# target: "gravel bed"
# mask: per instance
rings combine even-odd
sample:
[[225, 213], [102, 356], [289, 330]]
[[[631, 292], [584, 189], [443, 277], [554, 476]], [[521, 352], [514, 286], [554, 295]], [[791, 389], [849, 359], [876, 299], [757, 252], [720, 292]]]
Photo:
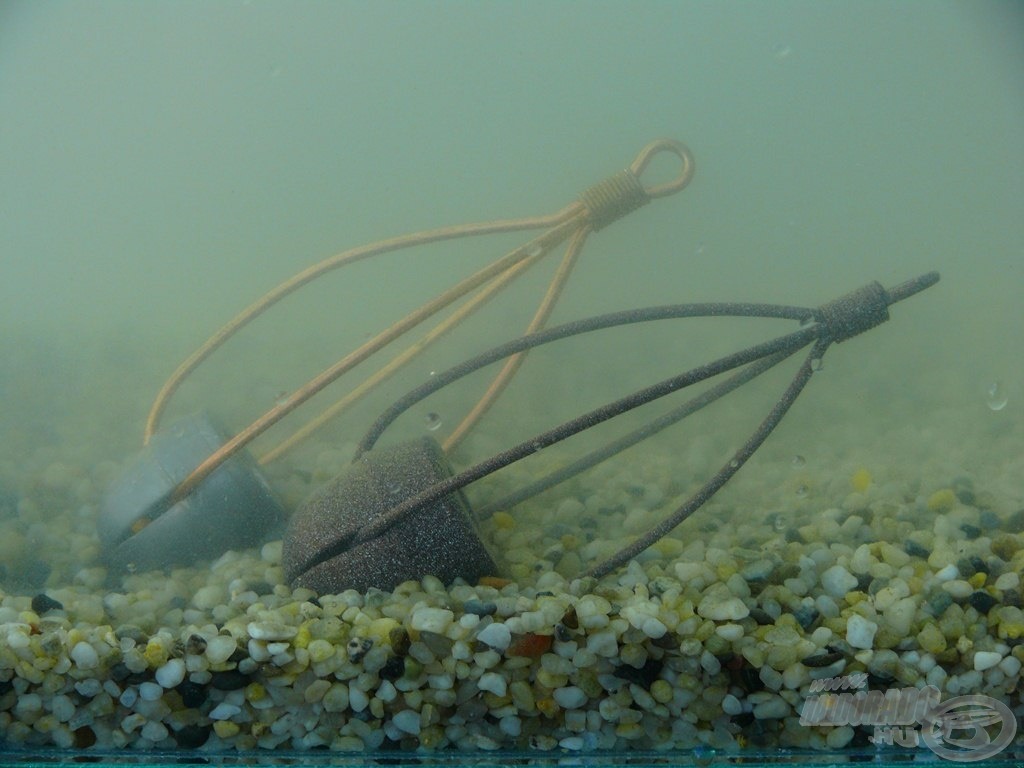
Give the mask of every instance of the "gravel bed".
[[[839, 750], [868, 746], [869, 727], [801, 725], [800, 712], [817, 679], [859, 675], [871, 690], [935, 685], [945, 697], [981, 692], [1007, 703], [1019, 717], [1024, 638], [1024, 513], [1020, 488], [1000, 480], [1022, 469], [1015, 453], [982, 485], [952, 452], [947, 466], [930, 467], [925, 476], [866, 448], [841, 459], [820, 446], [806, 457], [771, 451], [701, 512], [622, 570], [601, 580], [575, 578], [582, 568], [623, 545], [670, 509], [692, 482], [679, 465], [699, 473], [716, 462], [716, 445], [681, 456], [664, 442], [483, 522], [483, 539], [500, 556], [503, 572], [476, 584], [443, 584], [430, 576], [389, 591], [319, 595], [283, 583], [280, 540], [184, 568], [114, 577], [101, 564], [95, 532], [96, 502], [119, 466], [72, 451], [40, 450], [19, 464], [5, 454], [0, 468], [0, 738], [5, 749], [229, 751], [524, 750], [543, 754], [710, 748], [727, 752], [784, 748]], [[323, 473], [311, 459], [303, 482], [317, 482]]]

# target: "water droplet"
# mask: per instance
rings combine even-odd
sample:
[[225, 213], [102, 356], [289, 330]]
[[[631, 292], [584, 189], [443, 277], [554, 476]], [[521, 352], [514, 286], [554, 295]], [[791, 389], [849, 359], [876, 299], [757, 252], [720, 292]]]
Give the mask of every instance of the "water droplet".
[[543, 252], [543, 248], [538, 244], [533, 244], [527, 247], [526, 254], [528, 257], [533, 258], [540, 256]]
[[1004, 384], [1001, 380], [994, 380], [986, 389], [988, 408], [993, 411], [1001, 411], [1007, 404], [1008, 400]]
[[816, 372], [822, 370], [824, 366], [822, 358], [821, 357], [811, 358], [810, 365], [811, 370]]
[[427, 430], [432, 432], [438, 430], [442, 425], [442, 421], [439, 415], [435, 412], [429, 412], [425, 418], [425, 425]]
[[429, 372], [429, 376], [432, 377], [436, 376], [437, 373], [436, 370], [432, 370]]
[[800, 327], [805, 328], [811, 325], [815, 322], [815, 318], [809, 315], [805, 317], [800, 320]]
[[797, 496], [801, 497], [806, 496], [809, 490], [807, 486], [802, 484], [803, 485], [798, 486], [795, 492]]
[[395, 496], [399, 494], [401, 490], [401, 485], [397, 482], [390, 482], [387, 488], [387, 493], [392, 496]]
[[782, 532], [786, 530], [788, 526], [788, 521], [785, 515], [777, 514], [773, 516], [772, 525], [773, 529], [778, 532]]
[[791, 463], [794, 468], [800, 468], [806, 465], [806, 459], [801, 455], [797, 454], [792, 459]]
[[290, 397], [290, 393], [286, 392], [281, 392], [275, 396], [275, 406], [283, 406], [287, 404]]
[[738, 469], [740, 465], [739, 461], [735, 459], [734, 459], [730, 461], [729, 466], [732, 469]]

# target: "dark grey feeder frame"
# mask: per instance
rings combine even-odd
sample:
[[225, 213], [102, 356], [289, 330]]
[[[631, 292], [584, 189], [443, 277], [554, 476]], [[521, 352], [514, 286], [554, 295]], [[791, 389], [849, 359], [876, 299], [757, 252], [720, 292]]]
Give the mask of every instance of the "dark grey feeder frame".
[[[359, 444], [353, 467], [318, 492], [292, 516], [284, 541], [283, 566], [291, 585], [325, 593], [376, 588], [388, 591], [404, 581], [434, 574], [446, 584], [458, 578], [473, 582], [486, 575], [499, 575], [499, 567], [479, 537], [477, 522], [483, 515], [513, 506], [674, 424], [782, 362], [806, 346], [812, 346], [784, 393], [747, 441], [694, 494], [656, 526], [583, 575], [601, 577], [629, 561], [693, 514], [739, 470], [784, 417], [832, 344], [845, 341], [889, 320], [888, 307], [935, 284], [940, 276], [933, 271], [886, 290], [876, 281], [816, 308], [777, 305], [720, 303], [667, 305], [595, 316], [515, 339], [445, 371], [400, 399], [381, 415]], [[472, 372], [517, 353], [571, 336], [612, 327], [666, 319], [716, 316], [777, 318], [800, 321], [800, 329], [679, 374], [585, 413], [454, 475], [437, 443], [428, 438], [373, 451], [377, 439], [399, 415], [435, 392]], [[160, 434], [134, 462], [101, 509], [101, 535], [113, 566], [147, 568], [188, 561], [259, 542], [282, 514], [253, 460], [243, 453], [234, 457], [199, 484], [187, 498], [169, 507], [176, 484], [225, 441], [206, 419], [194, 417]], [[466, 485], [595, 425], [684, 388], [730, 372], [728, 377], [657, 419], [473, 514], [462, 491]], [[132, 536], [137, 519], [153, 520]]]

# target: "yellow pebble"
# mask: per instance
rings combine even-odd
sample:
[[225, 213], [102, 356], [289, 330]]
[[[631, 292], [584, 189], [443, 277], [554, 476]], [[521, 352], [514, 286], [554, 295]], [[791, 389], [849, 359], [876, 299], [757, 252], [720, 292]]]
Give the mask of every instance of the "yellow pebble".
[[927, 499], [927, 508], [933, 512], [942, 512], [950, 510], [956, 502], [956, 496], [952, 489], [946, 488], [935, 492]]
[[651, 685], [650, 692], [651, 696], [659, 703], [666, 704], [672, 700], [674, 693], [670, 684], [666, 681], [662, 679], [658, 679]]
[[291, 642], [295, 648], [305, 648], [309, 645], [311, 638], [311, 633], [307, 622], [300, 626], [296, 635]]
[[260, 701], [266, 697], [266, 691], [263, 685], [257, 682], [253, 682], [246, 686], [244, 690], [246, 699], [249, 701], [254, 703]]
[[169, 656], [168, 650], [160, 639], [156, 638], [151, 638], [148, 642], [145, 650], [143, 656], [149, 666], [154, 668], [161, 666], [167, 662]]
[[968, 583], [976, 589], [978, 589], [985, 585], [987, 578], [987, 573], [979, 572], [968, 578]]
[[860, 468], [853, 473], [850, 482], [853, 490], [861, 493], [867, 490], [872, 483], [872, 477], [870, 472], [864, 468]]
[[498, 511], [491, 517], [497, 529], [505, 530], [512, 529], [515, 525], [515, 520], [513, 516], [508, 513], [503, 511]]
[[238, 734], [240, 729], [237, 723], [225, 720], [218, 720], [213, 725], [213, 729], [217, 736], [223, 739], [228, 739], [232, 738]]
[[323, 639], [316, 639], [309, 642], [308, 649], [310, 659], [313, 663], [317, 663], [325, 661], [329, 659], [335, 654], [335, 648], [331, 643]]
[[547, 717], [550, 718], [555, 716], [559, 709], [557, 704], [553, 699], [546, 697], [536, 702], [537, 709]]
[[653, 547], [659, 554], [669, 557], [679, 555], [683, 550], [683, 541], [673, 538], [663, 538], [656, 543]]

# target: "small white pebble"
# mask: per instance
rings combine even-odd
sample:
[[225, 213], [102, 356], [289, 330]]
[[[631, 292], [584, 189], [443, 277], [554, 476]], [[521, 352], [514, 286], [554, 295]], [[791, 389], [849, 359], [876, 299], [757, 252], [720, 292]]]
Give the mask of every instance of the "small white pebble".
[[742, 705], [738, 698], [732, 694], [727, 694], [722, 700], [721, 705], [723, 712], [728, 715], [733, 716], [738, 715], [742, 713]]
[[588, 636], [586, 646], [588, 650], [597, 656], [601, 657], [610, 658], [618, 655], [618, 643], [614, 632], [610, 630], [603, 630]]
[[420, 724], [421, 722], [419, 713], [411, 709], [404, 709], [395, 714], [392, 719], [392, 722], [396, 728], [405, 733], [416, 735], [420, 733], [421, 728]]
[[726, 640], [733, 641], [738, 640], [744, 636], [744, 630], [741, 624], [734, 623], [725, 623], [717, 626], [715, 630], [716, 634]]
[[753, 714], [756, 719], [776, 719], [783, 718], [791, 714], [790, 705], [783, 698], [774, 695], [772, 698], [757, 704], [753, 707]]
[[654, 617], [650, 617], [644, 620], [640, 629], [648, 637], [654, 639], [658, 639], [664, 636], [668, 630], [664, 623]]
[[138, 686], [139, 698], [145, 701], [157, 701], [163, 696], [163, 688], [155, 682], [143, 682]]
[[961, 579], [956, 579], [943, 583], [942, 588], [955, 599], [963, 599], [969, 597], [974, 590], [970, 583]]
[[156, 682], [161, 686], [166, 689], [174, 688], [183, 682], [186, 670], [184, 661], [181, 659], [171, 659], [156, 670], [155, 675]]
[[490, 692], [498, 696], [505, 696], [507, 689], [507, 682], [503, 676], [497, 673], [491, 672], [485, 672], [480, 678], [477, 683], [477, 687], [481, 690]]
[[219, 664], [225, 662], [235, 652], [237, 645], [233, 637], [225, 635], [218, 635], [207, 641], [205, 652], [207, 659], [213, 664]]
[[490, 624], [478, 633], [477, 640], [485, 644], [498, 651], [505, 651], [511, 642], [511, 633], [507, 626], [500, 622], [495, 622]]
[[229, 704], [225, 702], [221, 702], [211, 710], [208, 716], [211, 720], [227, 720], [241, 712], [241, 708], [235, 705]]
[[993, 668], [1002, 661], [1002, 655], [996, 652], [984, 651], [975, 652], [974, 659], [974, 670], [979, 671], [984, 671]]
[[69, 656], [79, 669], [87, 670], [96, 668], [99, 664], [99, 658], [97, 653], [90, 643], [83, 641], [79, 641], [71, 650]]
[[562, 739], [558, 742], [559, 746], [570, 751], [578, 751], [583, 749], [584, 745], [583, 737], [577, 736], [570, 736]]
[[148, 721], [139, 733], [142, 737], [156, 743], [168, 737], [169, 733], [168, 729], [162, 723], [155, 721]]
[[1016, 589], [1020, 583], [1020, 575], [1015, 571], [1008, 571], [999, 576], [994, 583], [995, 588], [1001, 591], [1005, 591], [1011, 589]]
[[835, 565], [825, 570], [821, 575], [821, 584], [827, 594], [834, 598], [843, 598], [851, 591], [855, 589], [858, 583], [858, 579], [849, 572], [844, 566], [839, 565]]
[[454, 615], [452, 611], [445, 609], [420, 606], [413, 611], [410, 623], [411, 628], [418, 631], [428, 631], [443, 634], [454, 619]]
[[250, 637], [255, 640], [261, 640], [270, 642], [290, 640], [299, 632], [297, 627], [281, 623], [282, 622], [262, 621], [260, 622], [250, 622], [247, 626], [247, 630]]
[[702, 597], [696, 612], [703, 618], [715, 621], [736, 621], [745, 618], [749, 615], [749, 609], [742, 600], [731, 595], [724, 588], [720, 590], [711, 590]]
[[565, 686], [567, 687], [557, 688], [552, 692], [552, 697], [557, 704], [564, 709], [577, 709], [583, 706], [587, 702], [587, 697], [583, 690], [576, 686]]
[[878, 629], [878, 625], [857, 614], [852, 614], [847, 622], [847, 635], [846, 639], [849, 644], [855, 648], [866, 649], [871, 649], [875, 635]]

